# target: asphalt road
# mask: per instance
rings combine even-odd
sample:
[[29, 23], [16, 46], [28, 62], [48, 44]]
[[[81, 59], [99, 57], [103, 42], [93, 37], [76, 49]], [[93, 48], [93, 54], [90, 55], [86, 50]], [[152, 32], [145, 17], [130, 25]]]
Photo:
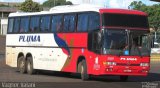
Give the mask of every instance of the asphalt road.
[[3, 55], [0, 55], [0, 88], [160, 88], [160, 61], [152, 61], [151, 64], [151, 69], [149, 75], [146, 77], [129, 77], [129, 79], [127, 82], [123, 82], [119, 81], [119, 77], [115, 76], [104, 76], [98, 77], [92, 76], [92, 78], [91, 79], [87, 81], [83, 81], [77, 76], [75, 74], [69, 75], [65, 73], [54, 72], [42, 71], [38, 71], [38, 73], [34, 75], [21, 74], [18, 72], [17, 72], [15, 68], [12, 68], [6, 65], [5, 64], [5, 60]]

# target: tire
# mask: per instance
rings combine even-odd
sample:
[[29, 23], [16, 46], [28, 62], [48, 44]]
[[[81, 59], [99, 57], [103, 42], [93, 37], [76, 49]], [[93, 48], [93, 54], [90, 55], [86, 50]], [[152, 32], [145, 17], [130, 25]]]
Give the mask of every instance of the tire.
[[120, 81], [126, 82], [128, 80], [128, 76], [120, 76]]
[[27, 57], [27, 73], [31, 75], [35, 73], [35, 71], [33, 67], [33, 64], [32, 57]]
[[81, 73], [81, 69], [82, 61], [78, 63], [77, 70], [78, 68], [77, 73]]
[[16, 71], [20, 72], [20, 58], [18, 58], [17, 63], [17, 70]]
[[24, 57], [25, 56], [22, 56], [18, 58], [17, 68], [21, 74], [24, 74], [26, 71], [26, 61]]
[[87, 73], [87, 67], [86, 62], [87, 61], [83, 60], [82, 61], [78, 63], [78, 73], [82, 74], [81, 75], [81, 79], [84, 81], [89, 79], [89, 75]]

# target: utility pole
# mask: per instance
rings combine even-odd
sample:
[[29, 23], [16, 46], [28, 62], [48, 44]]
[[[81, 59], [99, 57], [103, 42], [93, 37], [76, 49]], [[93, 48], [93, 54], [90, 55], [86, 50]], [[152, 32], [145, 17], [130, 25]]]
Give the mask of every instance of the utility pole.
[[56, 0], [54, 0], [54, 8], [56, 4]]
[[54, 1], [54, 8], [55, 6], [55, 0]]

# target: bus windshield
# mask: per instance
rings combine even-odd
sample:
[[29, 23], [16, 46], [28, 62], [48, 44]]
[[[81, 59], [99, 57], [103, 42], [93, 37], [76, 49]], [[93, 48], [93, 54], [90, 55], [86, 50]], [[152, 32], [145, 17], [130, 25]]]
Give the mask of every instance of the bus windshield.
[[127, 30], [123, 29], [105, 29], [104, 32], [104, 36], [102, 40], [103, 40], [102, 43], [103, 54], [120, 55], [124, 55], [141, 56], [149, 56], [150, 54], [150, 39], [148, 35], [147, 36], [148, 32], [146, 31], [132, 31], [125, 29]]
[[129, 44], [130, 55], [135, 55], [146, 56], [150, 56], [150, 49], [151, 45], [149, 44], [151, 44], [150, 40], [151, 42], [151, 37], [147, 35], [149, 33], [146, 31], [130, 31], [130, 44], [129, 42], [130, 46]]
[[105, 30], [104, 33], [104, 43], [103, 41], [104, 45], [103, 48], [105, 53], [108, 54], [118, 54], [123, 53], [123, 48], [124, 50], [127, 44], [127, 32], [124, 30], [117, 30], [119, 29], [115, 30], [107, 29], [109, 30]]

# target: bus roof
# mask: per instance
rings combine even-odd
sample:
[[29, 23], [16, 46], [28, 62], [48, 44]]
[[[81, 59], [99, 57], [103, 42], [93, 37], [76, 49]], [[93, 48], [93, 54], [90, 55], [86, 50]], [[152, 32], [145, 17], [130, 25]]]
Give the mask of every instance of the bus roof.
[[62, 13], [66, 13], [79, 12], [83, 12], [90, 11], [102, 13], [110, 13], [125, 14], [131, 14], [140, 15], [144, 15], [146, 16], [147, 14], [143, 12], [135, 10], [121, 9], [117, 9], [105, 8], [100, 6], [87, 4], [81, 4], [79, 5], [71, 5], [57, 6], [52, 8], [48, 11], [34, 12], [18, 12], [12, 13], [8, 16], [11, 17], [23, 16], [38, 15], [51, 14]]

